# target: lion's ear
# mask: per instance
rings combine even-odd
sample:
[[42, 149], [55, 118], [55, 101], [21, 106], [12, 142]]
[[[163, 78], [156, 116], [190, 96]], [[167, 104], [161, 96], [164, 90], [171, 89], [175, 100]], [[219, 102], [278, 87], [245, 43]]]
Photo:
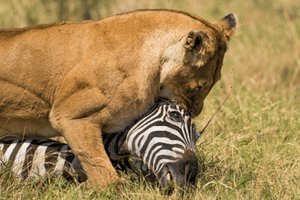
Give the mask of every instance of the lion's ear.
[[185, 48], [192, 51], [197, 52], [200, 50], [203, 40], [206, 36], [206, 39], [208, 36], [203, 32], [198, 30], [194, 30], [194, 31], [189, 32], [188, 36], [187, 36], [185, 44]]
[[227, 15], [220, 20], [214, 23], [216, 25], [220, 28], [228, 40], [237, 32], [238, 26], [238, 20], [235, 14], [231, 13]]

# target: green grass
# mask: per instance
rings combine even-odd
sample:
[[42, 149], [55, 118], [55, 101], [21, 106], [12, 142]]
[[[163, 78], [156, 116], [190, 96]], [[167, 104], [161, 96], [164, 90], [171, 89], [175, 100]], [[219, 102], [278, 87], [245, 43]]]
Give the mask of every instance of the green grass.
[[[0, 199], [151, 199], [300, 199], [300, 28], [300, 4], [292, 0], [278, 0], [226, 1], [222, 0], [202, 1], [193, 0], [187, 1], [182, 0], [174, 1], [116, 1], [101, 7], [101, 16], [111, 15], [123, 11], [139, 8], [173, 8], [188, 11], [205, 17], [210, 20], [216, 20], [233, 11], [238, 15], [241, 24], [239, 34], [233, 38], [224, 62], [221, 81], [217, 83], [207, 98], [203, 113], [195, 120], [200, 130], [231, 91], [231, 96], [214, 119], [198, 142], [199, 161], [204, 168], [199, 175], [196, 190], [183, 193], [177, 191], [171, 196], [162, 195], [157, 188], [146, 183], [137, 181], [138, 178], [132, 175], [122, 175], [124, 182], [120, 189], [109, 188], [101, 192], [74, 184], [68, 184], [64, 181], [59, 179], [52, 182], [44, 181], [19, 183], [6, 172], [0, 172]], [[47, 18], [45, 9], [39, 0], [29, 1], [6, 1], [0, 0], [0, 27], [16, 27], [34, 23], [54, 22], [59, 18], [53, 13], [56, 8], [53, 2], [49, 4], [48, 11], [53, 14]], [[69, 16], [71, 20], [78, 20], [76, 3], [71, 5]], [[39, 2], [35, 8], [31, 2]], [[35, 13], [26, 12], [36, 8]], [[92, 15], [97, 16], [93, 10]]]

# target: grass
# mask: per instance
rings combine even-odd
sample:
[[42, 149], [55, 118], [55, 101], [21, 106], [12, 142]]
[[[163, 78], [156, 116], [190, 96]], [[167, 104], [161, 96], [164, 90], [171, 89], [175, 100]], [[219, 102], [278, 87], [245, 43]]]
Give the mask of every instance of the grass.
[[[137, 181], [137, 177], [130, 175], [122, 175], [125, 181], [119, 190], [110, 188], [101, 192], [74, 184], [69, 184], [62, 180], [58, 179], [53, 182], [45, 181], [19, 183], [6, 172], [0, 172], [0, 199], [127, 199], [300, 199], [300, 68], [300, 16], [299, 12], [300, 4], [292, 0], [278, 0], [226, 1], [222, 0], [204, 1], [191, 0], [165, 1], [114, 1], [110, 4], [105, 4], [103, 16], [114, 14], [118, 12], [140, 8], [173, 8], [188, 11], [205, 17], [210, 20], [216, 20], [231, 12], [235, 12], [241, 21], [240, 32], [232, 41], [224, 62], [222, 79], [214, 88], [207, 98], [203, 113], [196, 120], [199, 129], [204, 126], [209, 118], [231, 91], [229, 99], [219, 112], [198, 142], [199, 159], [204, 166], [204, 171], [199, 174], [196, 190], [182, 193], [178, 190], [170, 196], [163, 195], [156, 187]], [[35, 8], [30, 2], [40, 2], [36, 0], [32, 1], [21, 1], [14, 0], [9, 3], [0, 0], [0, 27], [22, 26], [27, 24], [47, 22], [46, 12], [35, 12], [30, 19], [19, 17], [31, 15], [25, 11]], [[55, 7], [53, 1], [48, 8], [52, 14], [48, 19], [48, 23], [57, 20], [52, 11]], [[70, 19], [77, 20], [74, 3], [69, 15]], [[6, 16], [10, 16], [13, 9], [15, 18]], [[41, 3], [35, 5], [43, 9]]]

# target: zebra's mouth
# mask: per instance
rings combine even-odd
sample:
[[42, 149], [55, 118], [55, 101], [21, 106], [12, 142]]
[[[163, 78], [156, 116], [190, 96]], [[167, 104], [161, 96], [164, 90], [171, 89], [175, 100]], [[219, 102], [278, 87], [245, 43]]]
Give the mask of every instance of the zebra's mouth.
[[167, 188], [167, 187], [172, 185], [173, 183], [173, 176], [171, 171], [167, 165], [165, 165], [161, 171], [161, 172], [157, 174], [157, 177], [159, 181], [160, 186], [163, 188]]
[[169, 182], [173, 180], [172, 177], [171, 173], [169, 171], [166, 176], [166, 180]]

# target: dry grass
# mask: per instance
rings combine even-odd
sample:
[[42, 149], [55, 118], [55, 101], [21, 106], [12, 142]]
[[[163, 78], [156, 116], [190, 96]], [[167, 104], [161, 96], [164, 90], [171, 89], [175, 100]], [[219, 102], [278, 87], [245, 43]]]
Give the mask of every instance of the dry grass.
[[[108, 189], [100, 193], [58, 180], [51, 184], [31, 183], [18, 183], [5, 173], [0, 176], [0, 199], [117, 199], [267, 199], [299, 199], [300, 195], [300, 60], [300, 4], [292, 0], [276, 0], [228, 1], [220, 0], [206, 1], [194, 0], [186, 1], [182, 0], [130, 1], [115, 1], [111, 3], [104, 1], [104, 6], [99, 6], [98, 11], [93, 8], [92, 17], [112, 15], [118, 12], [141, 8], [172, 8], [188, 11], [205, 17], [212, 21], [218, 19], [230, 12], [235, 12], [239, 17], [241, 25], [239, 35], [232, 40], [223, 68], [223, 78], [215, 87], [207, 99], [204, 111], [197, 120], [198, 128], [202, 127], [226, 97], [228, 93], [232, 91], [230, 98], [222, 108], [198, 143], [200, 158], [204, 162], [205, 170], [199, 177], [196, 190], [187, 192], [183, 194], [178, 191], [170, 196], [162, 195], [157, 188], [139, 182], [125, 175], [126, 181], [121, 190]], [[9, 1], [0, 0], [0, 27], [16, 27], [34, 23], [52, 22], [58, 20], [55, 1], [51, 1], [47, 6], [43, 5], [40, 0], [22, 1], [15, 0]], [[79, 19], [76, 13], [76, 4], [72, 5], [70, 11], [69, 18], [73, 20]]]

